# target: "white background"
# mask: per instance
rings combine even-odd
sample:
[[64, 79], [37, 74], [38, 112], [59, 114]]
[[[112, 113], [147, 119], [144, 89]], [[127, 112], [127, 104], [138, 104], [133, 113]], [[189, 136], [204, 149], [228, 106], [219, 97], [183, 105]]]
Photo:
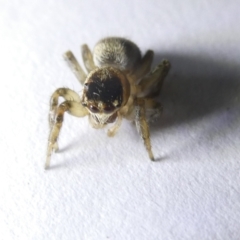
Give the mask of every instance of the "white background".
[[[1, 151], [0, 184], [0, 239], [72, 239], [119, 239], [123, 240], [132, 239], [143, 240], [168, 239], [239, 239], [240, 233], [240, 124], [240, 101], [239, 97], [240, 85], [240, 1], [209, 0], [159, 1], [129, 1], [65, 0], [35, 1], [0, 0], [0, 68], [1, 90], [0, 147]], [[133, 124], [125, 121], [116, 137], [110, 139], [106, 135], [106, 130], [95, 130], [89, 126], [87, 118], [79, 119], [66, 115], [59, 143], [61, 151], [53, 156], [50, 169], [45, 172], [44, 167], [48, 133], [48, 124], [47, 119], [50, 95], [59, 87], [68, 87], [80, 93], [81, 87], [63, 60], [61, 55], [70, 48], [80, 61], [80, 45], [86, 43], [92, 48], [97, 41], [106, 36], [119, 36], [128, 38], [137, 43], [143, 53], [149, 48], [155, 51], [155, 65], [164, 57], [172, 62], [172, 69], [164, 84], [160, 99], [164, 106], [163, 116], [151, 126], [153, 152], [158, 161], [151, 162]]]

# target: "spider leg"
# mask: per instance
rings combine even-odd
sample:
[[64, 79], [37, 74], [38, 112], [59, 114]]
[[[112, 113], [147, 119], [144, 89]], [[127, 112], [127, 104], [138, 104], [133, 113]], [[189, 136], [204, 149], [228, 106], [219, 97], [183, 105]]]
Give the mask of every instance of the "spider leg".
[[151, 71], [149, 75], [148, 75], [142, 79], [138, 86], [138, 97], [151, 97], [149, 98], [157, 97], [160, 93], [163, 82], [170, 68], [170, 62], [167, 60], [163, 60], [158, 66]]
[[119, 129], [121, 125], [122, 121], [122, 116], [118, 111], [118, 115], [117, 120], [113, 126], [109, 129], [108, 130], [107, 135], [108, 133], [109, 138], [110, 137], [116, 136], [115, 135]]
[[[47, 157], [45, 165], [45, 169], [49, 168], [52, 152], [58, 150], [58, 146], [57, 141], [63, 121], [64, 113], [67, 112], [72, 115], [78, 117], [83, 117], [89, 114], [85, 108], [84, 108], [80, 102], [80, 98], [77, 93], [69, 89], [61, 88], [57, 90], [56, 90], [52, 96], [51, 98], [49, 119], [50, 127], [50, 132], [48, 140]], [[66, 100], [58, 106], [58, 97], [61, 97], [60, 96], [64, 97]]]
[[86, 79], [86, 75], [84, 71], [73, 54], [71, 51], [67, 51], [67, 52], [63, 54], [63, 56], [67, 63], [70, 68], [78, 80], [81, 84], [85, 84], [84, 83]]
[[148, 153], [149, 157], [152, 161], [154, 161], [154, 157], [152, 151], [151, 145], [149, 127], [146, 118], [145, 100], [143, 99], [136, 99], [135, 110], [135, 121], [137, 129], [141, 136], [144, 142], [144, 144]]
[[158, 102], [154, 99], [150, 98], [146, 98], [144, 99], [145, 103], [145, 109], [146, 113], [145, 111], [147, 121], [149, 121], [153, 120], [157, 118], [161, 115], [163, 108], [161, 104], [161, 103]]
[[131, 78], [133, 78], [135, 83], [137, 81], [140, 79], [150, 72], [151, 68], [152, 60], [153, 62], [154, 52], [152, 50], [148, 50], [141, 60], [140, 65], [137, 66], [137, 67], [131, 75]]
[[58, 101], [59, 97], [63, 97], [66, 100], [78, 102], [80, 102], [80, 96], [74, 91], [70, 89], [66, 88], [58, 88], [52, 95], [50, 101], [49, 121], [50, 128], [53, 126], [56, 113], [58, 105]]
[[93, 56], [89, 48], [85, 43], [83, 46], [82, 44], [81, 51], [83, 60], [85, 67], [88, 72], [91, 72], [92, 70], [96, 68], [96, 67], [93, 60]]

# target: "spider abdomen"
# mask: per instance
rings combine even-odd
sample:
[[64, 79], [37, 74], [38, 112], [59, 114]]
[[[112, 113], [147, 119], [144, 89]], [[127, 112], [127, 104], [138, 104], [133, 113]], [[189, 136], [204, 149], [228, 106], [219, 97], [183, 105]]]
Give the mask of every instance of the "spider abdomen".
[[99, 67], [110, 66], [117, 68], [121, 70], [131, 70], [133, 69], [140, 63], [141, 59], [141, 54], [139, 49], [136, 44], [126, 39], [122, 38], [117, 38], [111, 37], [113, 38], [107, 38], [103, 39], [97, 43], [94, 49], [93, 53], [93, 57], [95, 65]]

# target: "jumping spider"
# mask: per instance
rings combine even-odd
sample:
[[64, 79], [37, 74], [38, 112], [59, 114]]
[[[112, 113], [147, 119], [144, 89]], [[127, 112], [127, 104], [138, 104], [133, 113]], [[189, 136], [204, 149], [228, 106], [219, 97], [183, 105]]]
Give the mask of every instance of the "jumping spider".
[[[114, 136], [117, 132], [121, 124], [123, 118], [136, 122], [136, 126], [142, 137], [150, 159], [154, 161], [154, 157], [151, 148], [150, 136], [148, 124], [148, 120], [159, 116], [162, 109], [161, 104], [154, 99], [159, 95], [164, 80], [170, 68], [170, 62], [164, 59], [157, 67], [150, 72], [154, 54], [150, 49], [142, 58], [139, 48], [132, 42], [123, 38], [110, 37], [100, 40], [96, 45], [92, 53], [87, 45], [83, 45], [81, 49], [83, 61], [88, 74], [84, 72], [71, 51], [67, 51], [64, 55], [64, 58], [80, 83], [83, 85], [83, 91], [80, 96], [73, 90], [66, 88], [60, 88], [55, 91], [51, 97], [50, 104], [49, 122], [50, 126], [50, 133], [48, 141], [47, 156], [45, 168], [49, 168], [52, 152], [58, 149], [57, 139], [62, 126], [64, 113], [67, 112], [73, 116], [80, 117], [88, 116], [90, 124], [95, 128], [103, 128], [109, 123], [115, 123], [108, 131], [108, 136]], [[58, 102], [59, 97], [63, 97], [65, 101], [59, 105]]]

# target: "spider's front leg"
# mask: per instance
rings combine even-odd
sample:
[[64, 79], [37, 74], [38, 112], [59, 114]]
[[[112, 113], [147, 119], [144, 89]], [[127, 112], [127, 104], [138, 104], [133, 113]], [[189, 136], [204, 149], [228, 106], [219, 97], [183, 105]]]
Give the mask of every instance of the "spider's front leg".
[[50, 129], [51, 129], [54, 123], [55, 118], [58, 105], [58, 103], [59, 97], [63, 97], [66, 100], [78, 102], [80, 102], [80, 97], [77, 93], [70, 89], [66, 88], [58, 88], [52, 95], [50, 101], [49, 121]]
[[141, 98], [137, 98], [135, 104], [135, 121], [137, 129], [141, 136], [144, 142], [144, 144], [147, 150], [149, 157], [152, 161], [154, 161], [154, 157], [152, 151], [151, 145], [149, 127], [146, 118], [145, 100]]
[[[62, 88], [55, 91], [51, 98], [51, 102], [49, 118], [50, 128], [50, 132], [48, 141], [47, 156], [46, 162], [45, 164], [45, 168], [49, 168], [52, 152], [58, 150], [58, 146], [57, 142], [62, 125], [64, 116], [64, 113], [67, 112], [72, 115], [78, 117], [83, 117], [87, 115], [88, 113], [86, 109], [84, 108], [80, 102], [80, 98], [77, 93], [69, 89]], [[66, 100], [58, 106], [58, 97], [61, 96], [65, 98]]]

